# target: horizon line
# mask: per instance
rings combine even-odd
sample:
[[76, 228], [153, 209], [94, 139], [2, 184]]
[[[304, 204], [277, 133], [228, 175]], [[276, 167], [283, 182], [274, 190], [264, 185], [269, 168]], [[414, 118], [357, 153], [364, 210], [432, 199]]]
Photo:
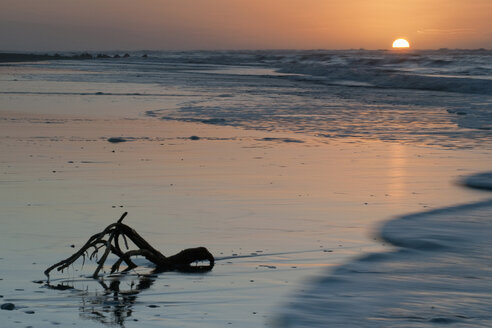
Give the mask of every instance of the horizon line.
[[142, 52], [237, 52], [242, 51], [246, 52], [265, 51], [391, 51], [400, 52], [423, 51], [442, 51], [446, 50], [465, 51], [492, 51], [492, 48], [450, 48], [443, 47], [439, 48], [425, 48], [421, 49], [417, 48], [406, 48], [402, 49], [386, 48], [369, 49], [365, 48], [240, 48], [234, 49], [230, 48], [220, 49], [159, 49], [135, 49], [131, 50], [127, 49], [118, 49], [104, 50], [100, 49], [86, 50], [78, 49], [80, 50], [14, 50], [10, 49], [8, 50], [0, 49], [0, 53], [19, 54], [42, 54], [69, 53], [100, 53], [125, 52], [129, 53]]

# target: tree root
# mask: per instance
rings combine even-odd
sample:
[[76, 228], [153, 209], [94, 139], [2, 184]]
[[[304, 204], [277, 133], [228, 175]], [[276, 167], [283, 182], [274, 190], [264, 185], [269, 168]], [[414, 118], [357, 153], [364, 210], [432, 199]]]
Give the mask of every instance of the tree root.
[[[214, 265], [214, 257], [205, 247], [201, 247], [186, 249], [172, 256], [167, 257], [154, 248], [133, 229], [122, 222], [128, 213], [126, 211], [117, 222], [109, 225], [103, 231], [92, 236], [81, 249], [68, 258], [53, 265], [43, 272], [49, 279], [49, 275], [52, 270], [62, 271], [68, 267], [78, 259], [82, 257], [84, 263], [87, 256], [91, 260], [95, 258], [98, 265], [92, 276], [95, 280], [99, 275], [99, 273], [103, 267], [109, 254], [111, 253], [117, 256], [118, 260], [111, 266], [111, 273], [118, 272], [122, 262], [126, 263], [127, 267], [123, 272], [133, 269], [138, 266], [130, 258], [137, 256], [142, 256], [155, 265], [155, 272], [175, 271], [190, 272], [203, 272], [210, 271]], [[127, 238], [131, 240], [138, 249], [134, 250], [129, 250]], [[200, 261], [209, 261], [208, 265], [199, 266], [191, 264]], [[120, 237], [123, 241], [127, 251], [122, 251], [120, 247]], [[98, 252], [104, 248], [102, 255], [98, 260]]]

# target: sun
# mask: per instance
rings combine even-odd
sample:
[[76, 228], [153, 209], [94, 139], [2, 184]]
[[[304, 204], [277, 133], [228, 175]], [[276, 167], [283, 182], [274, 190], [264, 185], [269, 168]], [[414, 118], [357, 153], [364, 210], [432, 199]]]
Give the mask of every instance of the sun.
[[392, 45], [393, 48], [403, 49], [405, 48], [409, 48], [410, 46], [409, 42], [406, 40], [401, 38], [396, 40], [395, 40]]

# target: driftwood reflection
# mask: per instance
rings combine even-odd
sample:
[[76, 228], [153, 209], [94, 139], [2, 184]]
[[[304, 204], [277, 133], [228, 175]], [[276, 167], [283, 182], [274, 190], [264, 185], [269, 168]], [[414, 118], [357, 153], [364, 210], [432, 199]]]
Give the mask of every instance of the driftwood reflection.
[[81, 303], [79, 309], [81, 318], [96, 321], [108, 325], [117, 325], [123, 328], [126, 320], [132, 316], [133, 311], [133, 307], [136, 301], [138, 293], [143, 290], [147, 289], [154, 283], [155, 279], [147, 276], [140, 276], [136, 282], [132, 280], [129, 289], [120, 289], [121, 282], [117, 279], [111, 281], [108, 285], [100, 279], [99, 283], [105, 289], [99, 293], [88, 293], [82, 296]]
[[[84, 290], [78, 290], [77, 296], [80, 300], [79, 310], [81, 319], [95, 321], [108, 326], [119, 327], [125, 327], [125, 321], [130, 320], [134, 310], [134, 305], [140, 292], [151, 287], [155, 280], [155, 277], [151, 275], [140, 275], [131, 280], [126, 277], [122, 280], [117, 277], [113, 277], [108, 281], [99, 280], [97, 281], [102, 288], [96, 291], [90, 291], [88, 287]], [[68, 283], [47, 286], [52, 289], [62, 290], [76, 289]]]

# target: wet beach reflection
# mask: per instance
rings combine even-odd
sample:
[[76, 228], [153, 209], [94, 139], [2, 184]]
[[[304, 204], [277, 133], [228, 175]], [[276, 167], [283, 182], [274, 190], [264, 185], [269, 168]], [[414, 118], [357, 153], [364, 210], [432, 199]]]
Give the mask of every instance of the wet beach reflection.
[[100, 278], [97, 282], [101, 288], [96, 288], [90, 291], [89, 282], [86, 284], [84, 289], [76, 289], [71, 281], [64, 281], [58, 284], [47, 284], [47, 288], [58, 290], [67, 290], [71, 289], [75, 292], [73, 296], [80, 298], [79, 315], [81, 319], [89, 320], [98, 322], [108, 326], [116, 326], [125, 327], [125, 321], [130, 320], [134, 310], [133, 308], [136, 302], [138, 294], [143, 290], [150, 288], [155, 281], [155, 276], [151, 275], [140, 275], [133, 277], [129, 282], [126, 276], [118, 275], [109, 278], [112, 280], [106, 281]]

